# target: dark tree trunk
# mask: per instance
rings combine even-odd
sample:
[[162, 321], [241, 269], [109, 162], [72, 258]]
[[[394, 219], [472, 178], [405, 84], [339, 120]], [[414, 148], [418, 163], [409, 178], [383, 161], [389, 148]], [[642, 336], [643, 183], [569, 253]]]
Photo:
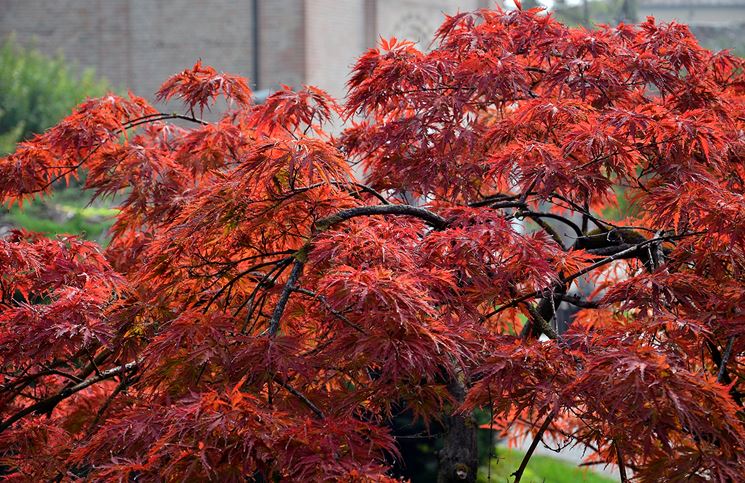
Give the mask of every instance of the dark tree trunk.
[[[476, 481], [478, 465], [477, 434], [478, 427], [474, 417], [470, 414], [455, 414], [447, 416], [445, 420], [444, 447], [439, 453], [439, 463], [437, 483], [460, 483], [465, 482], [472, 483]], [[463, 402], [465, 395], [465, 390], [461, 381], [453, 380], [447, 387], [458, 402]]]

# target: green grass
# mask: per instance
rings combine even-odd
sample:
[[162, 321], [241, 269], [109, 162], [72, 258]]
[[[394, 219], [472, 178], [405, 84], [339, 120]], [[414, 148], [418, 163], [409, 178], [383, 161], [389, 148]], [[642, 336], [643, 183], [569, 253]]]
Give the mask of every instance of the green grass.
[[[599, 474], [588, 469], [577, 467], [567, 462], [552, 457], [540, 455], [534, 455], [531, 459], [522, 478], [521, 482], [530, 483], [612, 483], [616, 481], [604, 475]], [[511, 475], [520, 465], [524, 452], [498, 447], [496, 453], [491, 462], [491, 482], [498, 483], [515, 481]], [[488, 482], [488, 466], [482, 466], [479, 470], [478, 481], [484, 483]]]
[[107, 231], [113, 222], [118, 210], [100, 204], [88, 205], [89, 194], [81, 191], [75, 187], [70, 187], [54, 193], [47, 198], [26, 203], [21, 208], [16, 205], [3, 216], [4, 220], [12, 225], [23, 228], [29, 231], [40, 232], [52, 237], [58, 234], [74, 234], [81, 235], [88, 239], [105, 242]]

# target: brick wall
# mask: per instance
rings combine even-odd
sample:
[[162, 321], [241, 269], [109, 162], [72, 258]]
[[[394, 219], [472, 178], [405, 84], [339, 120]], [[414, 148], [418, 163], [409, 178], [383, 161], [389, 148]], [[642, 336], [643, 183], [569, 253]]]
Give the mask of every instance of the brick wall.
[[198, 58], [220, 70], [227, 70], [246, 76], [251, 76], [252, 42], [252, 23], [250, 1], [218, 0], [62, 0], [0, 0], [0, 37], [5, 37], [14, 31], [18, 41], [24, 45], [34, 44], [45, 53], [52, 54], [62, 51], [67, 58], [84, 67], [95, 67], [98, 73], [108, 78], [115, 86], [131, 89], [140, 95], [151, 97], [162, 81], [172, 74], [192, 65]]
[[352, 66], [358, 56], [374, 43], [371, 39], [366, 38], [365, 17], [365, 3], [359, 0], [313, 0], [306, 2], [314, 8], [308, 10], [306, 18], [306, 78], [308, 84], [320, 86], [336, 97], [342, 97], [345, 92], [345, 84]]
[[358, 56], [368, 48], [375, 46], [379, 36], [403, 38], [420, 42], [420, 48], [426, 49], [436, 29], [444, 19], [444, 14], [477, 9], [495, 3], [489, 0], [306, 0], [305, 59], [305, 75], [306, 83], [320, 86], [336, 97], [343, 97], [346, 91], [345, 86], [352, 66]]
[[[49, 55], [59, 52], [82, 67], [93, 67], [116, 86], [150, 98], [163, 80], [174, 73], [191, 66], [198, 59], [218, 69], [253, 78], [254, 74], [253, 0], [0, 0], [0, 37], [4, 38], [13, 32], [21, 44], [34, 44]], [[283, 83], [295, 86], [306, 84], [318, 85], [336, 96], [342, 96], [350, 68], [356, 57], [375, 42], [378, 34], [423, 41], [424, 48], [446, 12], [477, 8], [490, 4], [490, 0], [257, 0], [259, 16], [259, 88], [272, 89]]]
[[259, 88], [266, 89], [275, 89], [281, 83], [297, 87], [305, 82], [305, 57], [306, 53], [305, 42], [305, 22], [306, 8], [304, 0], [259, 0], [259, 18], [260, 38], [259, 49], [260, 63]]

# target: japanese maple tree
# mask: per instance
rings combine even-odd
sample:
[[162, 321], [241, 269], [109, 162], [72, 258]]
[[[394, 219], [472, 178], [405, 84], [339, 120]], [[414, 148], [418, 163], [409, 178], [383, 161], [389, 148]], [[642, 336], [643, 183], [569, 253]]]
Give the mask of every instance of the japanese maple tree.
[[[84, 102], [70, 116], [0, 161], [0, 199], [6, 204], [21, 203], [84, 171], [93, 196], [118, 195], [121, 205], [107, 248], [68, 235], [52, 239], [17, 230], [0, 239], [0, 471], [7, 480], [268, 481], [385, 481], [400, 453], [389, 421], [403, 407], [425, 424], [442, 426], [439, 481], [475, 481], [477, 465], [476, 432], [527, 433], [533, 442], [515, 476], [518, 481], [533, 450], [542, 439], [589, 447], [588, 463], [615, 463], [623, 481], [742, 481], [745, 462], [744, 378], [745, 324], [745, 80], [742, 59], [701, 48], [685, 26], [654, 22], [586, 30], [565, 27], [537, 9], [465, 13], [446, 18], [428, 52], [408, 41], [386, 40], [357, 60], [343, 105], [316, 88], [282, 89], [257, 106], [245, 80], [199, 64], [165, 81], [157, 98], [185, 102], [185, 114], [161, 113], [142, 98], [109, 96]], [[579, 309], [567, 331], [556, 330], [556, 310], [563, 301]], [[221, 95], [228, 106], [214, 123], [200, 119]], [[474, 421], [476, 410], [491, 417], [481, 430]], [[348, 119], [344, 131], [329, 127], [339, 119]]]

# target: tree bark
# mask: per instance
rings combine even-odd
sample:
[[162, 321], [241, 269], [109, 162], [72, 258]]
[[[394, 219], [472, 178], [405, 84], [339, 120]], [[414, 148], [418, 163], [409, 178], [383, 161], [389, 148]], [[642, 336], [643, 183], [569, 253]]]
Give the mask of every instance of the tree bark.
[[[476, 481], [478, 465], [477, 436], [478, 426], [472, 413], [466, 414], [450, 414], [445, 419], [444, 447], [439, 453], [439, 463], [437, 483], [461, 483], [465, 482], [472, 483]], [[465, 398], [465, 389], [460, 376], [452, 380], [448, 386], [451, 393], [460, 404]]]

